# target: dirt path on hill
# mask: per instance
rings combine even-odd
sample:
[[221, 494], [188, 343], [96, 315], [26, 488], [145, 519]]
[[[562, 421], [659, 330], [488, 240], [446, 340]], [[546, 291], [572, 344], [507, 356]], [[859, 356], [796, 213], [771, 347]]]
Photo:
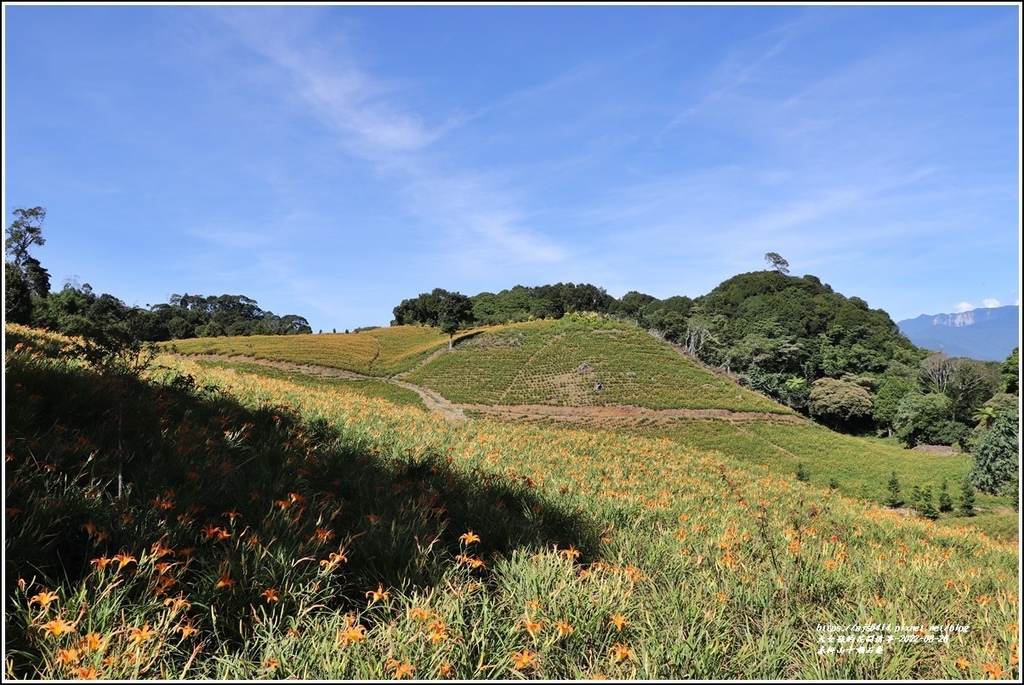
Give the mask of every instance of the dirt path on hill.
[[[504, 420], [545, 420], [625, 425], [642, 423], [667, 424], [675, 420], [709, 418], [736, 421], [778, 421], [798, 423], [806, 421], [802, 416], [761, 412], [737, 412], [721, 409], [655, 409], [626, 405], [588, 406], [454, 404], [433, 390], [402, 380], [407, 371], [391, 377], [376, 377], [326, 366], [260, 359], [242, 355], [219, 355], [215, 354], [183, 355], [178, 356], [196, 359], [257, 364], [292, 373], [298, 373], [318, 378], [334, 378], [355, 381], [378, 380], [395, 384], [417, 393], [430, 411], [455, 421], [468, 420], [467, 413]], [[432, 354], [429, 359], [446, 350]]]

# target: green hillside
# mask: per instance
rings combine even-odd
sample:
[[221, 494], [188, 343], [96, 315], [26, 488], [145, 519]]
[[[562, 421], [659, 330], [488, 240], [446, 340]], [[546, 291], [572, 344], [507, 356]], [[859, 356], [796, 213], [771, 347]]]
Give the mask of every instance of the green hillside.
[[699, 680], [936, 680], [1019, 679], [1019, 548], [964, 527], [945, 528], [880, 509], [751, 464], [668, 439], [477, 420], [458, 422], [329, 385], [319, 387], [163, 356], [141, 374], [85, 360], [61, 337], [8, 327], [6, 357], [5, 676], [10, 679], [380, 680], [384, 679]]
[[194, 355], [208, 354], [252, 357], [258, 359], [325, 366], [373, 376], [389, 376], [408, 369], [431, 353], [447, 345], [448, 339], [436, 329], [422, 326], [396, 326], [363, 330], [355, 333], [276, 336], [233, 336], [179, 340], [161, 345], [162, 350]]
[[495, 327], [458, 343], [453, 352], [438, 355], [405, 376], [406, 380], [438, 391], [448, 399], [459, 404], [590, 406], [628, 405], [653, 409], [716, 409], [732, 411], [795, 414], [791, 410], [708, 371], [673, 349], [669, 344], [628, 323], [591, 315], [568, 315], [561, 319], [529, 322]]

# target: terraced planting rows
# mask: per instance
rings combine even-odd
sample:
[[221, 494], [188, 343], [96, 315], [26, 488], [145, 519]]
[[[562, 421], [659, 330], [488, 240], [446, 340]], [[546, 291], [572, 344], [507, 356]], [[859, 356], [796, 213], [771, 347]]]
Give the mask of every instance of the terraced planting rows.
[[596, 317], [569, 317], [556, 321], [542, 321], [501, 327], [458, 345], [454, 354], [442, 354], [406, 375], [406, 380], [434, 389], [459, 404], [591, 406], [630, 405], [658, 409], [715, 409], [793, 414], [791, 410], [703, 369], [635, 326]]
[[261, 359], [327, 366], [372, 376], [387, 377], [410, 368], [433, 352], [447, 345], [448, 339], [436, 329], [418, 326], [397, 326], [363, 331], [354, 333], [277, 336], [222, 337], [180, 340], [163, 344], [161, 349], [186, 354], [234, 355]]
[[[25, 338], [8, 351], [7, 540], [6, 676], [40, 678], [393, 679], [932, 679], [1019, 678], [1019, 549], [965, 528], [941, 528], [667, 439], [478, 421], [453, 424], [437, 416], [330, 388], [318, 388], [165, 357], [146, 383], [114, 383], [60, 347]], [[126, 474], [131, 487], [122, 499], [113, 490], [123, 432], [133, 445]], [[119, 393], [129, 392], [133, 402], [118, 405]], [[131, 408], [122, 426], [116, 407]]]

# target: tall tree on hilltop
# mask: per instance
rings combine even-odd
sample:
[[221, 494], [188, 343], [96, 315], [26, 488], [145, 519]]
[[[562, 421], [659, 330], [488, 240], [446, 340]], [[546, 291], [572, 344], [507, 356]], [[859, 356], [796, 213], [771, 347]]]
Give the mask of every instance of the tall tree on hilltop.
[[5, 251], [15, 266], [22, 268], [26, 260], [29, 256], [28, 251], [32, 245], [45, 245], [45, 240], [42, 236], [42, 225], [46, 215], [46, 210], [42, 207], [38, 206], [30, 209], [16, 208], [13, 212], [16, 218], [9, 227], [5, 241]]
[[784, 275], [789, 275], [789, 262], [775, 252], [770, 252], [765, 254], [765, 261], [776, 271]]
[[453, 336], [456, 331], [473, 321], [473, 303], [470, 298], [457, 292], [441, 291], [438, 306], [438, 324], [442, 331], [449, 334], [449, 350], [453, 349]]
[[48, 272], [41, 266], [40, 262], [29, 254], [29, 249], [34, 245], [42, 245], [46, 242], [42, 235], [42, 224], [46, 215], [46, 210], [39, 206], [29, 209], [17, 208], [12, 212], [16, 218], [7, 229], [5, 244], [6, 261], [5, 266], [5, 317], [12, 322], [26, 324], [31, 322], [33, 309], [40, 298], [47, 298], [50, 286]]

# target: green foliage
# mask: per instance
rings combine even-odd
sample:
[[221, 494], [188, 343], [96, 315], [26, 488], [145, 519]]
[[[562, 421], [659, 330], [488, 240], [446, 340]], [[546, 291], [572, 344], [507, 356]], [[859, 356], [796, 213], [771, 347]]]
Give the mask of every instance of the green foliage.
[[442, 332], [449, 335], [449, 349], [451, 349], [455, 332], [471, 323], [473, 319], [472, 303], [469, 298], [457, 292], [450, 292], [443, 295], [440, 299], [438, 307], [438, 326]]
[[784, 275], [788, 275], [789, 271], [789, 263], [777, 253], [773, 252], [765, 253], [765, 260], [775, 271]]
[[838, 430], [852, 431], [864, 426], [871, 415], [873, 403], [871, 392], [854, 380], [844, 379], [822, 378], [815, 381], [811, 386], [809, 398], [809, 411], [811, 416], [822, 423]]
[[887, 487], [889, 494], [885, 502], [886, 506], [893, 508], [898, 508], [904, 503], [901, 494], [901, 485], [896, 471], [892, 471], [891, 476], [887, 484]]
[[43, 246], [46, 240], [42, 237], [42, 225], [46, 217], [46, 211], [44, 207], [37, 206], [29, 209], [17, 208], [12, 211], [16, 219], [8, 227], [5, 242], [5, 254], [18, 269], [22, 268], [29, 257], [29, 249], [34, 245]]
[[959, 502], [958, 513], [961, 516], [970, 517], [975, 516], [975, 503], [976, 499], [975, 490], [970, 478], [965, 478], [962, 482], [960, 504]]
[[[470, 298], [472, 311], [465, 323], [481, 326], [493, 325], [547, 318], [556, 319], [573, 312], [609, 313], [618, 302], [603, 289], [589, 284], [559, 283], [535, 287], [518, 286], [496, 293], [483, 292]], [[448, 294], [445, 290], [438, 288], [429, 293], [422, 293], [416, 298], [404, 300], [394, 308], [392, 325], [415, 325], [442, 326], [441, 306]]]
[[893, 421], [896, 436], [909, 447], [925, 444], [948, 445], [965, 444], [970, 433], [969, 427], [962, 423], [955, 421], [952, 416], [952, 400], [943, 393], [915, 394], [906, 395], [900, 403]]
[[974, 452], [975, 463], [970, 473], [970, 481], [979, 491], [994, 494], [1001, 494], [1009, 484], [1017, 482], [1019, 474], [1019, 444], [1018, 425], [1016, 417], [1009, 414], [1003, 414], [997, 418], [992, 426], [979, 441]]
[[880, 426], [889, 430], [891, 434], [900, 403], [905, 397], [913, 392], [916, 385], [914, 381], [899, 375], [885, 375], [873, 399], [872, 418]]
[[952, 366], [950, 377], [944, 392], [952, 401], [951, 408], [954, 420], [964, 423], [969, 422], [974, 412], [988, 399], [1000, 391], [1003, 382], [996, 364], [965, 358], [955, 358], [951, 360]]
[[800, 482], [805, 482], [805, 483], [810, 481], [810, 475], [805, 466], [803, 462], [798, 464], [795, 474], [795, 478]]
[[949, 492], [947, 479], [943, 479], [941, 483], [938, 502], [938, 511], [944, 513], [948, 513], [953, 511], [954, 506], [952, 498]]
[[33, 304], [28, 282], [23, 271], [11, 262], [5, 262], [4, 292], [5, 320], [8, 322], [26, 325], [30, 323], [32, 318]]
[[774, 271], [761, 271], [738, 275], [725, 281], [709, 293], [694, 300], [694, 306], [709, 325], [708, 341], [700, 353], [701, 360], [713, 365], [724, 366], [734, 373], [749, 374], [754, 367], [764, 372], [784, 374], [782, 378], [797, 377], [812, 381], [825, 377], [839, 378], [846, 374], [881, 374], [895, 361], [913, 361], [918, 352], [913, 345], [899, 334], [898, 327], [883, 310], [871, 310], [860, 298], [845, 298], [813, 276], [793, 277]]
[[914, 507], [922, 517], [932, 520], [937, 520], [939, 517], [939, 512], [936, 508], [933, 500], [932, 491], [930, 486], [925, 486], [922, 488], [915, 486], [913, 492], [913, 502]]
[[1019, 347], [1015, 347], [1000, 368], [1000, 372], [1002, 377], [1002, 391], [1005, 393], [1019, 395], [1020, 377]]

